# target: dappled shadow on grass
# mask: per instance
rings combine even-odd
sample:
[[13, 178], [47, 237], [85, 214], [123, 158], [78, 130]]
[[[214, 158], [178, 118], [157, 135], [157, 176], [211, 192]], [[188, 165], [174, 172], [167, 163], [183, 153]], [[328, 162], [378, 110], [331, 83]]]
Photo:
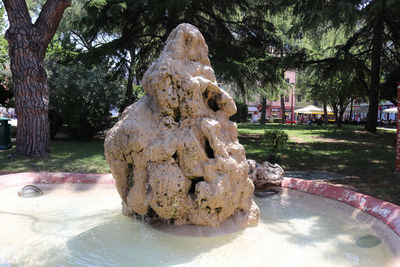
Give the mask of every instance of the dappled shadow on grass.
[[[384, 174], [388, 175], [393, 172], [395, 156], [394, 145], [393, 143], [394, 133], [384, 133], [372, 134], [362, 131], [362, 127], [358, 126], [344, 125], [340, 130], [334, 125], [318, 126], [269, 124], [264, 125], [254, 124], [242, 124], [238, 126], [243, 132], [238, 140], [245, 146], [247, 157], [260, 161], [265, 161], [270, 153], [269, 146], [263, 139], [262, 133], [255, 130], [264, 129], [281, 129], [286, 131], [297, 130], [303, 130], [299, 136], [299, 142], [293, 142], [297, 139], [292, 138], [290, 143], [285, 149], [281, 150], [282, 166], [288, 170], [321, 170], [341, 173], [345, 175], [358, 176], [366, 175], [373, 176], [379, 174]], [[301, 138], [305, 136], [306, 140]], [[289, 133], [290, 137], [294, 136]]]
[[328, 139], [334, 142], [341, 142], [356, 143], [360, 145], [370, 145], [386, 147], [390, 148], [390, 147], [394, 148], [395, 144], [395, 133], [387, 132], [379, 132], [375, 134], [370, 133], [365, 131], [359, 131], [331, 129], [327, 130], [322, 128], [321, 130], [314, 130], [313, 132], [305, 133], [308, 135], [313, 135], [315, 139]]
[[347, 175], [354, 175], [361, 174], [367, 171], [388, 171], [388, 175], [391, 172], [394, 165], [394, 151], [389, 151], [375, 147], [371, 144], [367, 148], [364, 144], [362, 150], [359, 144], [347, 143], [338, 143], [316, 142], [314, 143], [291, 143], [286, 149], [282, 151], [282, 157], [287, 168], [293, 170], [302, 162], [306, 163], [305, 167], [309, 169], [315, 169], [324, 170], [331, 169], [329, 171], [341, 173]]
[[[342, 134], [342, 138], [332, 139], [324, 138], [310, 142], [290, 142], [286, 148], [282, 150], [280, 154], [281, 160], [281, 165], [285, 171], [296, 170], [314, 170], [331, 172], [353, 177], [353, 179], [341, 179], [329, 181], [335, 184], [342, 184], [354, 187], [357, 191], [383, 199], [399, 205], [400, 203], [400, 182], [396, 183], [397, 179], [393, 177], [393, 173], [395, 164], [395, 152], [394, 147], [390, 145], [390, 135], [376, 135], [366, 134], [360, 137], [361, 142], [358, 142], [357, 136], [351, 136], [347, 139]], [[261, 162], [266, 161], [270, 152], [268, 145], [260, 136], [252, 135], [243, 135], [239, 137], [240, 143], [245, 146], [246, 153], [246, 157]], [[330, 133], [324, 136], [330, 136]]]
[[[281, 151], [282, 166], [287, 170], [320, 170], [334, 172], [351, 176], [361, 176], [368, 175], [385, 174], [389, 175], [393, 171], [394, 161], [394, 151], [379, 147], [372, 143], [367, 146], [363, 144], [362, 150], [360, 144], [354, 143], [316, 142], [310, 143], [290, 143], [286, 148]], [[239, 138], [241, 143], [245, 146], [247, 158], [254, 159], [261, 162], [266, 161], [270, 152], [268, 145], [261, 139], [250, 137], [242, 137]]]

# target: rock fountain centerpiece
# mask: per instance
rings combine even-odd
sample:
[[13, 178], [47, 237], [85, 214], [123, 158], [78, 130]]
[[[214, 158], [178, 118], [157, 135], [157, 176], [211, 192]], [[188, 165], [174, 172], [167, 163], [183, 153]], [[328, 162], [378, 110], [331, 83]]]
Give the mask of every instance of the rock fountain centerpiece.
[[248, 177], [249, 168], [243, 147], [238, 141], [236, 124], [230, 121], [229, 117], [236, 113], [236, 107], [232, 98], [217, 85], [216, 79], [208, 57], [208, 48], [202, 35], [197, 28], [189, 24], [181, 24], [170, 33], [165, 47], [160, 56], [145, 73], [142, 82], [146, 95], [136, 103], [126, 108], [119, 121], [109, 132], [105, 141], [105, 155], [115, 180], [117, 189], [122, 200], [124, 215], [140, 215], [150, 218], [160, 218], [176, 225], [189, 224], [205, 226], [217, 226], [230, 217], [242, 227], [256, 224], [258, 220], [259, 210], [253, 199], [254, 185]]

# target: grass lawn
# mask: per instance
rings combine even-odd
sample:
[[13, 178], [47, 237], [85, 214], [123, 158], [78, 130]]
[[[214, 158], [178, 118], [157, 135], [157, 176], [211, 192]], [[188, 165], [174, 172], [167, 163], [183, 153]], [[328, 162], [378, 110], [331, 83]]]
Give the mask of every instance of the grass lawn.
[[[247, 158], [262, 162], [268, 158], [269, 154], [268, 144], [262, 138], [265, 129], [280, 129], [286, 131], [290, 137], [289, 145], [281, 151], [281, 166], [286, 170], [316, 170], [333, 172], [353, 177], [349, 179], [339, 179], [331, 182], [338, 184], [348, 185], [361, 192], [381, 198], [400, 205], [400, 180], [393, 177], [395, 154], [395, 131], [387, 131], [381, 130], [376, 134], [370, 134], [363, 131], [361, 127], [344, 125], [340, 130], [335, 125], [319, 126], [309, 126], [270, 124], [263, 125], [255, 124], [238, 124], [240, 142], [245, 146]], [[0, 150], [0, 173], [31, 171], [67, 172], [98, 173], [106, 173], [110, 171], [105, 161], [103, 143], [104, 139], [95, 139], [90, 141], [78, 141], [60, 140], [51, 143], [51, 153], [49, 157], [44, 159], [8, 158], [12, 150]]]
[[29, 171], [67, 172], [98, 173], [106, 173], [110, 172], [109, 168], [105, 160], [103, 144], [105, 140], [99, 139], [96, 139], [88, 141], [79, 141], [61, 140], [51, 142], [51, 152], [49, 158], [40, 159], [16, 158], [8, 159], [7, 157], [13, 150], [0, 150], [0, 174], [5, 173]]
[[339, 179], [332, 182], [351, 186], [358, 191], [396, 203], [400, 205], [400, 179], [395, 179], [393, 175], [395, 160], [395, 131], [385, 130], [379, 130], [377, 134], [366, 133], [361, 126], [355, 126], [345, 125], [341, 128], [337, 128], [336, 125], [318, 126], [308, 126], [272, 124], [261, 125], [257, 124], [239, 124], [239, 140], [245, 146], [247, 158], [254, 159], [258, 162], [263, 162], [268, 158], [269, 152], [268, 144], [262, 138], [265, 129], [280, 129], [288, 133], [290, 140], [288, 146], [280, 152], [281, 164], [284, 170], [314, 170], [334, 172], [352, 177], [351, 179]]

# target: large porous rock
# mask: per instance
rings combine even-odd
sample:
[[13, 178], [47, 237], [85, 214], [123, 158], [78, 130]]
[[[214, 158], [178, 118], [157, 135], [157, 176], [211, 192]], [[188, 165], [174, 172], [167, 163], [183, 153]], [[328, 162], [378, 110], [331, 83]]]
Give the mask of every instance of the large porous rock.
[[249, 167], [249, 177], [253, 182], [256, 188], [262, 187], [266, 185], [276, 186], [280, 186], [283, 179], [284, 174], [284, 170], [277, 164], [272, 164], [267, 161], [261, 164], [260, 164], [253, 160], [247, 160]]
[[197, 28], [189, 24], [181, 24], [172, 31], [160, 56], [146, 72], [143, 78], [143, 85], [146, 95], [136, 103], [128, 107], [123, 113], [120, 120], [108, 133], [105, 142], [105, 155], [115, 180], [118, 191], [122, 199], [124, 213], [141, 215], [160, 218], [176, 224], [188, 224], [216, 226], [230, 217], [244, 226], [254, 224], [258, 221], [259, 210], [252, 198], [254, 186], [248, 175], [248, 167], [243, 146], [238, 141], [236, 124], [228, 119], [237, 111], [234, 102], [227, 92], [218, 87], [215, 76], [208, 57], [208, 48], [202, 35]]

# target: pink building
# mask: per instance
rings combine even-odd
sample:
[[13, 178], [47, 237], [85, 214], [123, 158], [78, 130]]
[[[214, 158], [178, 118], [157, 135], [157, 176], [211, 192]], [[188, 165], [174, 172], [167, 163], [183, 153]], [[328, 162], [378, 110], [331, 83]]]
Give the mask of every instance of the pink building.
[[285, 74], [285, 78], [288, 83], [290, 83], [290, 87], [288, 88], [288, 92], [284, 94], [284, 100], [285, 106], [284, 115], [281, 109], [281, 102], [279, 97], [279, 99], [275, 101], [267, 100], [267, 108], [266, 106], [267, 113], [267, 117], [278, 118], [286, 118], [286, 121], [291, 121], [293, 117], [294, 118], [295, 118], [294, 111], [296, 104], [295, 90], [296, 74], [294, 71], [286, 71]]

